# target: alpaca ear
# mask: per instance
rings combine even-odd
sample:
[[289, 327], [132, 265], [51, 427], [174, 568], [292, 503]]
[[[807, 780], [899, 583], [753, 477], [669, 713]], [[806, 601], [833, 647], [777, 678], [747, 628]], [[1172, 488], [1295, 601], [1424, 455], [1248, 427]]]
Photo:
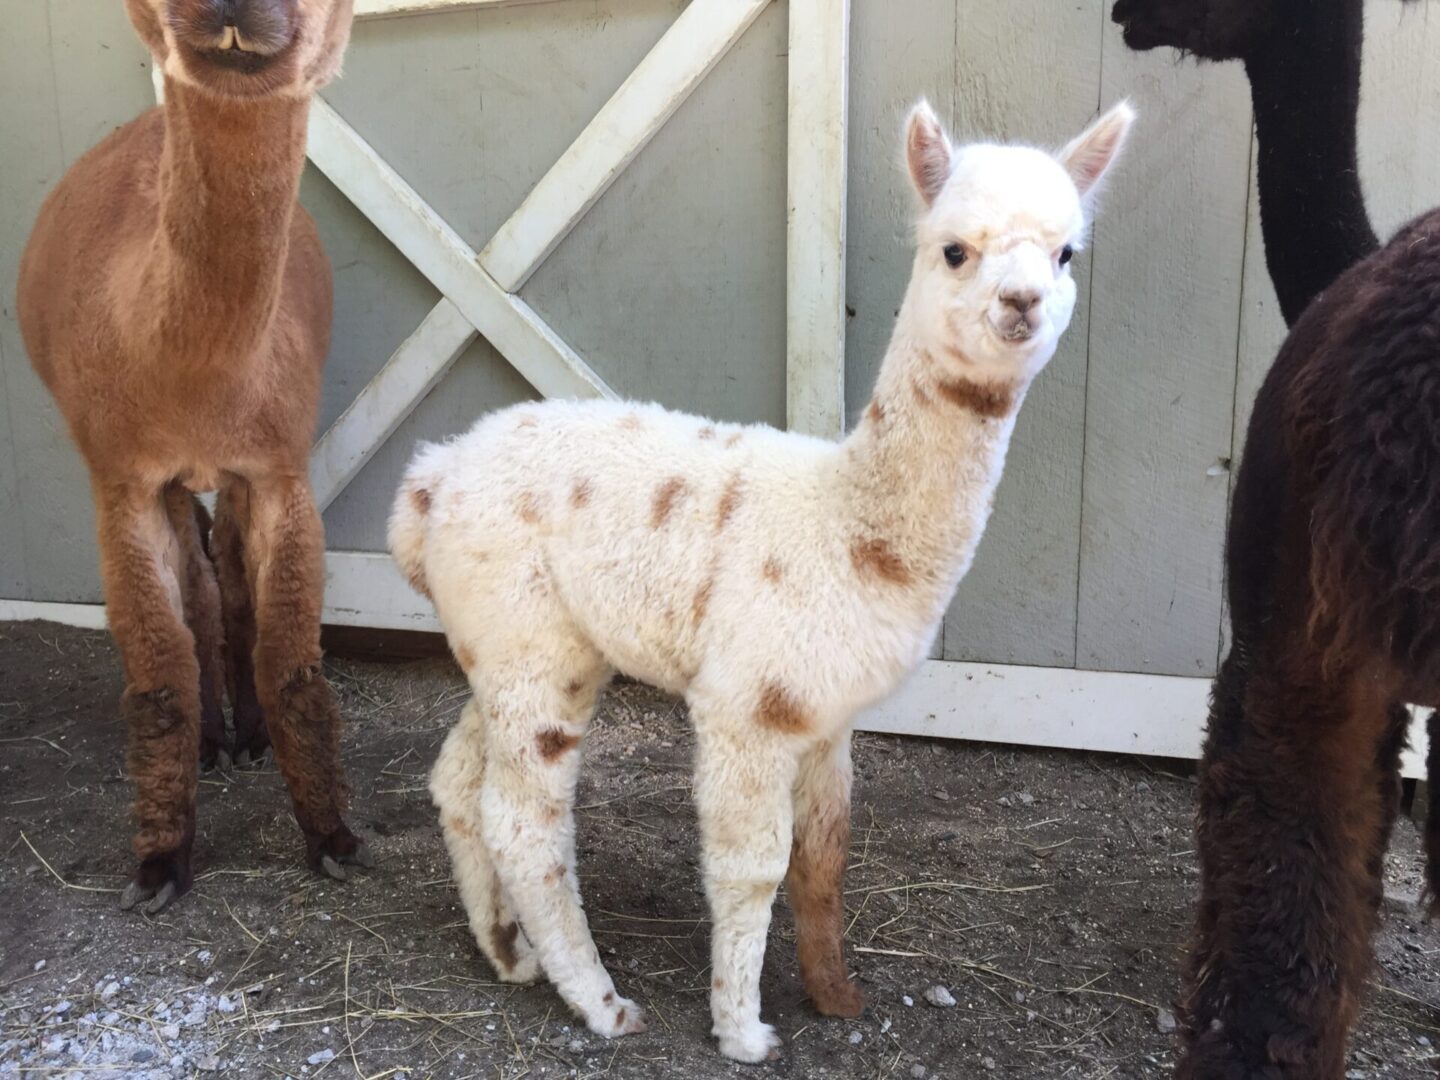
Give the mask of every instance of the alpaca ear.
[[926, 100], [922, 99], [910, 111], [906, 125], [906, 159], [913, 185], [927, 207], [932, 205], [950, 175], [953, 162], [953, 149], [934, 111]]
[[1122, 150], [1136, 115], [1127, 101], [1121, 101], [1060, 151], [1058, 159], [1071, 177], [1082, 197], [1091, 195]]

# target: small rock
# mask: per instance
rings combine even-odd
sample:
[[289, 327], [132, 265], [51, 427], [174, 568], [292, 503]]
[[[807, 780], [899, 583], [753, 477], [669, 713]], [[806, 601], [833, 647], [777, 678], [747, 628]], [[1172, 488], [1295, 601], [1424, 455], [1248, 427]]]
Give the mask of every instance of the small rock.
[[883, 1034], [888, 1033], [892, 1025], [892, 1021], [888, 1016], [881, 1022], [880, 1032]]
[[235, 1001], [227, 995], [221, 995], [218, 1000], [216, 1007], [221, 1013], [228, 1014], [234, 1013], [238, 1007]]
[[1030, 806], [1034, 804], [1035, 798], [1032, 794], [1021, 792], [1016, 797], [1022, 806]]
[[950, 991], [946, 987], [937, 984], [927, 989], [924, 993], [925, 1000], [933, 1006], [941, 1008], [954, 1008], [957, 1003]]
[[1350, 1069], [1345, 1074], [1345, 1080], [1365, 1080], [1368, 1075], [1365, 1071], [1358, 1069]]
[[47, 966], [47, 960], [41, 959], [35, 962], [33, 969], [34, 972], [42, 972]]
[[581, 1038], [573, 1038], [568, 1041], [567, 1048], [571, 1054], [578, 1054], [583, 1052], [586, 1044]]
[[926, 1074], [926, 1070], [923, 1064], [917, 1063], [912, 1065], [909, 1071], [909, 1075], [916, 1080], [923, 1080]]
[[936, 800], [943, 801], [949, 801], [951, 797], [947, 793], [942, 790], [936, 790], [931, 794]]
[[1013, 998], [1016, 1004], [1023, 1004], [1025, 1000], [1025, 994], [1023, 990], [1018, 989], [1014, 991]]
[[902, 1000], [903, 1004], [907, 1007], [911, 1007], [914, 1003], [913, 998], [908, 995], [903, 995]]
[[206, 1072], [221, 1072], [224, 1066], [224, 1062], [220, 1059], [218, 1055], [212, 1053], [201, 1057], [194, 1062], [195, 1066], [199, 1071]]
[[1173, 1012], [1167, 1009], [1161, 1009], [1157, 1011], [1156, 1022], [1156, 1026], [1158, 1031], [1163, 1034], [1173, 1034], [1177, 1029], [1177, 1020]]
[[1431, 1040], [1427, 1037], [1422, 1035], [1417, 1038], [1418, 1045], [1427, 1048], [1431, 1046]]
[[986, 1056], [982, 1061], [982, 1066], [987, 1070], [994, 1070], [996, 1067], [996, 1061], [991, 1057]]
[[848, 1040], [851, 1045], [859, 1045], [863, 1040], [863, 1033], [857, 1030], [850, 1033]]
[[120, 989], [120, 985], [118, 981], [111, 980], [100, 992], [101, 1001], [108, 1002], [118, 994]]
[[156, 1056], [156, 1051], [149, 1048], [140, 1048], [133, 1053], [130, 1060], [135, 1063], [145, 1063], [153, 1060]]
[[1012, 806], [1011, 800], [1007, 796], [1002, 796], [996, 801], [999, 806], [1008, 808]]
[[321, 1065], [329, 1062], [335, 1058], [335, 1053], [332, 1049], [326, 1048], [307, 1057], [307, 1063], [312, 1066]]
[[210, 950], [201, 950], [197, 955], [197, 959], [201, 964], [209, 965], [213, 959], [213, 955]]
[[180, 1026], [176, 1023], [169, 1023], [160, 1027], [159, 1031], [162, 1039], [169, 1041], [176, 1040], [180, 1037]]
[[71, 1010], [72, 1004], [69, 1000], [63, 1000], [55, 1006], [52, 1011], [52, 1015], [58, 1016], [63, 1015]]

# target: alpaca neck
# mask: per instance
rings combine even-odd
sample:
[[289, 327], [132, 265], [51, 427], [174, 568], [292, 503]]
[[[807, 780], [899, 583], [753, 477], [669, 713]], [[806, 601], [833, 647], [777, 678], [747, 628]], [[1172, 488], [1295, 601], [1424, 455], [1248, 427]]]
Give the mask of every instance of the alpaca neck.
[[901, 311], [869, 408], [844, 445], [843, 483], [852, 527], [865, 548], [850, 553], [858, 565], [869, 560], [880, 576], [911, 586], [917, 599], [937, 613], [943, 609], [972, 560], [987, 520], [1026, 385], [988, 388], [953, 377], [953, 361], [943, 361], [914, 334], [909, 300]]
[[1377, 249], [1378, 243], [1366, 212], [1357, 164], [1356, 121], [1359, 98], [1363, 17], [1361, 0], [1316, 0], [1309, 16], [1290, 22], [1268, 42], [1265, 51], [1247, 62], [1257, 129], [1260, 208], [1267, 264], [1285, 321], [1292, 326], [1312, 299], [1349, 267]]
[[287, 256], [290, 231], [304, 160], [309, 100], [282, 96], [246, 102], [215, 97], [168, 78], [165, 96], [165, 142], [159, 170], [160, 226], [154, 266], [168, 310], [189, 321], [200, 317], [216, 327], [214, 358], [227, 361], [247, 356], [262, 345], [276, 310]]

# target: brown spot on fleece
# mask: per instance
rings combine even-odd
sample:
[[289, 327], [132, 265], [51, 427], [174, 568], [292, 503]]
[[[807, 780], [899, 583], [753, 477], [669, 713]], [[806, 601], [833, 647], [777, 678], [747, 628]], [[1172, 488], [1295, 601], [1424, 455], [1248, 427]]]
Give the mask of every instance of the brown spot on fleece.
[[728, 481], [722, 493], [717, 512], [716, 525], [717, 531], [722, 530], [728, 523], [742, 499], [741, 480], [737, 473]]
[[681, 477], [673, 477], [663, 482], [656, 490], [652, 502], [650, 525], [657, 530], [666, 522], [680, 498], [685, 494], [686, 482]]
[[542, 730], [536, 737], [536, 743], [542, 758], [547, 762], [553, 762], [563, 754], [574, 748], [580, 741], [579, 737], [567, 733], [561, 729], [552, 727]]
[[810, 727], [810, 717], [803, 707], [787, 689], [774, 681], [766, 683], [762, 689], [755, 716], [758, 723], [763, 727], [786, 734], [801, 734]]
[[877, 578], [897, 586], [909, 585], [913, 580], [913, 575], [886, 541], [878, 538], [866, 540], [857, 538], [851, 543], [850, 554], [852, 563], [857, 572], [863, 576]]
[[961, 378], [940, 379], [936, 385], [937, 392], [947, 401], [983, 417], [993, 419], [1009, 415], [1015, 408], [1017, 395], [1016, 388], [1010, 384], [984, 384]]

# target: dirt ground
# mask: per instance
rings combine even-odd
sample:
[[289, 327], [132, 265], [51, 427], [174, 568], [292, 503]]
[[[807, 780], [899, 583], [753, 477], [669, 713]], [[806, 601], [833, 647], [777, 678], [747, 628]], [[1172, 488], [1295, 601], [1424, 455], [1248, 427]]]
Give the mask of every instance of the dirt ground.
[[[381, 864], [341, 885], [309, 875], [275, 768], [202, 776], [196, 889], [154, 921], [116, 908], [130, 861], [117, 658], [107, 635], [36, 623], [0, 625], [0, 1075], [182, 1077], [722, 1077], [1159, 1077], [1172, 1070], [1171, 1002], [1197, 880], [1190, 834], [1191, 780], [1142, 760], [862, 735], [856, 741], [855, 835], [847, 902], [854, 962], [870, 1003], [860, 1021], [824, 1020], [810, 1010], [797, 979], [790, 913], [778, 903], [763, 984], [765, 1015], [785, 1037], [783, 1057], [760, 1067], [725, 1062], [708, 1036], [706, 924], [688, 776], [692, 741], [681, 705], [640, 685], [615, 686], [590, 737], [580, 799], [580, 876], [596, 938], [622, 992], [646, 1005], [652, 1030], [611, 1043], [578, 1028], [551, 988], [497, 985], [464, 925], [426, 785], [426, 773], [466, 691], [453, 667], [439, 660], [397, 664], [328, 661], [347, 716], [346, 760], [354, 791], [352, 823], [368, 836]], [[1414, 905], [1421, 883], [1416, 828], [1404, 821], [1397, 830], [1377, 971], [1347, 1077], [1434, 1077], [1440, 931], [1421, 922]], [[926, 990], [945, 987], [955, 1005], [930, 1004]]]

